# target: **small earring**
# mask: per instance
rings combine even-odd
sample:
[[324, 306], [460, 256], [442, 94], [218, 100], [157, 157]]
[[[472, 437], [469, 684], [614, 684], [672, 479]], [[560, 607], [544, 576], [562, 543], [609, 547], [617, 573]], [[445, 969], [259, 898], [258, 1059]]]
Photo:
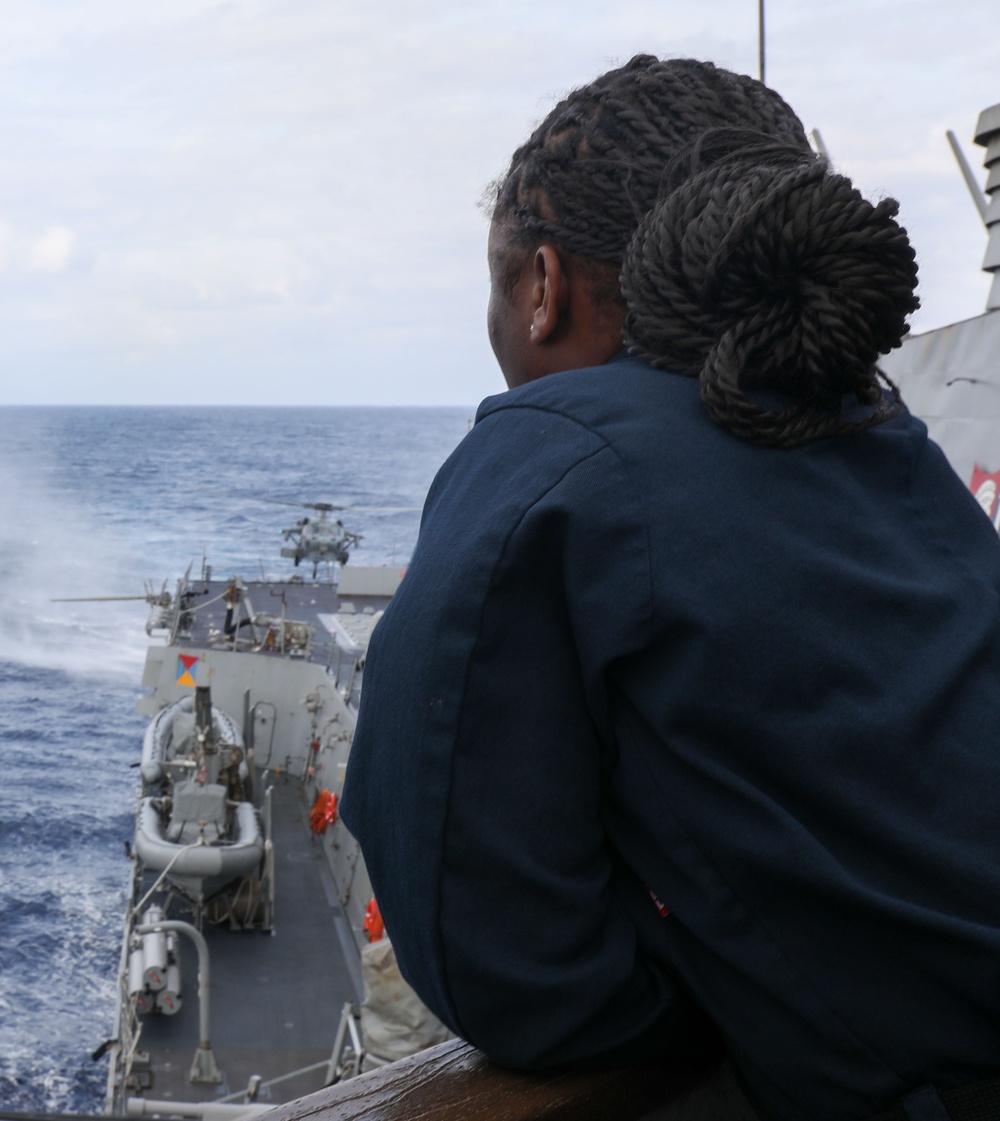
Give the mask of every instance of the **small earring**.
[[535, 325], [531, 323], [530, 327], [529, 334], [533, 334], [535, 330]]

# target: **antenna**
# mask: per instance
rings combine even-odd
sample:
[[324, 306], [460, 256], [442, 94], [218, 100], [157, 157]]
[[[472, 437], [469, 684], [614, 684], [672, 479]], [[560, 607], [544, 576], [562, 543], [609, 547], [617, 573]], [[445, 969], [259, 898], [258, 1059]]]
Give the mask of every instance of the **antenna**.
[[818, 129], [814, 127], [809, 134], [816, 151], [829, 163], [831, 162], [830, 154]]
[[971, 167], [966, 158], [953, 131], [947, 130], [946, 135], [970, 193], [981, 218], [985, 221], [988, 203], [980, 188]]
[[758, 0], [758, 31], [759, 53], [759, 79], [762, 84], [766, 84], [765, 49], [765, 7], [764, 0]]

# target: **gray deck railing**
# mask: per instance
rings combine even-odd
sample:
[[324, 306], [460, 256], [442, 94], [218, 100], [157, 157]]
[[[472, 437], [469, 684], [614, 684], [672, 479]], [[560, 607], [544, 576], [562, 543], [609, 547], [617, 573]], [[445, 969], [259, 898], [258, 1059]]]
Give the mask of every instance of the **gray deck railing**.
[[278, 1107], [261, 1117], [260, 1121], [637, 1121], [641, 1118], [659, 1121], [753, 1121], [747, 1105], [725, 1067], [698, 1079], [644, 1067], [537, 1074], [517, 1073], [498, 1067], [466, 1043], [451, 1041]]

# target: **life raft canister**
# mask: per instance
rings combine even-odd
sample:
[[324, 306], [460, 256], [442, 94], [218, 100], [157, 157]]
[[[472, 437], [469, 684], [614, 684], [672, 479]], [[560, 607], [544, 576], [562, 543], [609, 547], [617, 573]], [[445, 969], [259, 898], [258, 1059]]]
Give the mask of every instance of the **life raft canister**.
[[363, 928], [370, 943], [379, 941], [384, 935], [385, 931], [384, 924], [376, 899], [372, 897], [366, 908]]
[[327, 789], [321, 789], [318, 794], [310, 812], [310, 828], [314, 835], [324, 834], [327, 828], [336, 821], [337, 809], [337, 794]]

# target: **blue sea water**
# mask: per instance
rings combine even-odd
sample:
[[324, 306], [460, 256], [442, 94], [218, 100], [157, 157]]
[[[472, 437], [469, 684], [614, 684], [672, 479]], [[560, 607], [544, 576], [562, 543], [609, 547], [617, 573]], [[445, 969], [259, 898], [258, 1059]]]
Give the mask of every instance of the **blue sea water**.
[[145, 602], [52, 602], [61, 597], [143, 595], [145, 584], [170, 587], [192, 561], [197, 572], [205, 555], [217, 576], [289, 573], [292, 561], [280, 558], [281, 530], [309, 512], [272, 504], [324, 501], [365, 509], [340, 514], [347, 528], [364, 535], [351, 560], [359, 564], [406, 563], [416, 539], [420, 506], [435, 471], [467, 432], [471, 408], [0, 408], [0, 1106], [18, 1110], [100, 1112], [108, 1063], [89, 1056], [111, 1032], [121, 920], [129, 871], [124, 845], [131, 837], [143, 719], [133, 713], [145, 650]]

